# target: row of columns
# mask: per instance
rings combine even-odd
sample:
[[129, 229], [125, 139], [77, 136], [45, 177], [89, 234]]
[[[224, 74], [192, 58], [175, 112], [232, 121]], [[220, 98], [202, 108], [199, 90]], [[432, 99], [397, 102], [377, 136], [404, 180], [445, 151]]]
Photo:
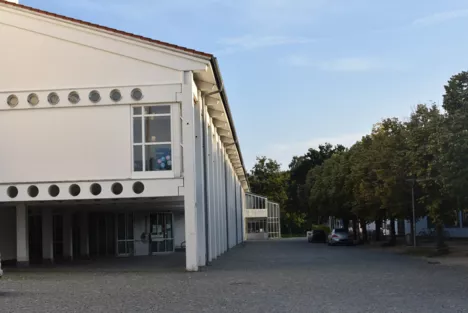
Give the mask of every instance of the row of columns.
[[[200, 93], [195, 97], [197, 91], [193, 88], [193, 72], [185, 72], [182, 90], [182, 138], [184, 155], [183, 160], [186, 251], [186, 270], [191, 271], [197, 271], [200, 266], [204, 266], [238, 243], [242, 242], [242, 189], [239, 181], [235, 178], [235, 174], [221, 140], [210, 118]], [[193, 100], [198, 97], [198, 101]]]
[[[21, 203], [16, 206], [16, 257], [18, 265], [29, 265], [30, 258], [29, 253], [29, 214], [27, 204]], [[42, 234], [42, 258], [45, 263], [54, 263], [54, 238], [53, 212], [51, 208], [41, 208]], [[63, 222], [62, 228], [63, 232], [62, 236], [63, 240], [63, 259], [73, 260], [73, 233], [72, 216], [71, 211], [63, 210], [62, 214]], [[80, 254], [83, 258], [89, 256], [88, 218], [87, 213], [83, 212], [79, 214], [80, 236]]]

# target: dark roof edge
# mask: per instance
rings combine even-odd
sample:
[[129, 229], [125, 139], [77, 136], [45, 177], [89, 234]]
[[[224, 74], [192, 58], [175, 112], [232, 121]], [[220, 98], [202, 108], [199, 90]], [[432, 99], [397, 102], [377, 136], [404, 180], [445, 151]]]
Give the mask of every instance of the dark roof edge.
[[190, 54], [207, 58], [212, 58], [214, 55], [207, 53], [161, 41], [127, 32], [113, 28], [96, 24], [73, 18], [38, 9], [32, 7], [3, 0], [0, 0], [0, 4], [2, 4], [13, 7], [26, 10], [32, 12], [37, 13], [56, 18], [66, 21], [75, 23], [83, 25], [125, 36], [159, 45], [164, 47], [173, 49]]
[[218, 90], [222, 89], [221, 90], [221, 95], [225, 108], [232, 132], [237, 149], [239, 153], [240, 159], [243, 169], [248, 188], [250, 189], [249, 183], [247, 177], [247, 173], [241, 151], [237, 134], [233, 120], [232, 114], [230, 108], [229, 103], [225, 89], [225, 87], [219, 67], [219, 65], [216, 57], [212, 56], [211, 61], [213, 71], [216, 81]]

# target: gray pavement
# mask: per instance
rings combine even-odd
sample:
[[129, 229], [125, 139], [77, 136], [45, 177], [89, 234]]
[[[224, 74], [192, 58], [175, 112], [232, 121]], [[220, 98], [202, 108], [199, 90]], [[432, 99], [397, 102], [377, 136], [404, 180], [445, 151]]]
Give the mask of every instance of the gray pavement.
[[[156, 312], [333, 312], [438, 312], [468, 312], [468, 269], [460, 267], [428, 264], [426, 261], [358, 247], [329, 247], [323, 244], [308, 244], [305, 239], [262, 242], [251, 242], [231, 250], [200, 273], [186, 273], [179, 268], [184, 259], [182, 254], [162, 257], [110, 260], [50, 268], [6, 271], [6, 279], [0, 282], [0, 312]], [[165, 263], [172, 264], [168, 269], [164, 268]]]

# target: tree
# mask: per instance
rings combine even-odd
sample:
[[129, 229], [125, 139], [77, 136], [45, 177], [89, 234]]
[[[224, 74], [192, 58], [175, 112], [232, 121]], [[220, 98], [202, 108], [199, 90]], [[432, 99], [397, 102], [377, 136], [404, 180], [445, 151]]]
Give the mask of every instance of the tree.
[[257, 194], [268, 197], [268, 199], [279, 204], [281, 208], [284, 208], [287, 199], [286, 186], [289, 177], [288, 173], [281, 170], [281, 166], [277, 161], [263, 157], [257, 157], [257, 161], [248, 177], [251, 191]]
[[346, 149], [341, 145], [337, 145], [334, 147], [328, 143], [319, 146], [318, 150], [312, 148], [307, 151], [307, 153], [300, 157], [295, 156], [289, 166], [290, 178], [288, 185], [287, 194], [288, 198], [286, 211], [291, 212], [300, 212], [309, 215], [307, 220], [318, 221], [318, 216], [310, 216], [308, 191], [306, 188], [306, 182], [309, 171], [316, 167], [321, 165], [334, 154], [338, 152], [342, 152]]
[[444, 154], [445, 138], [447, 138], [444, 117], [440, 112], [436, 105], [428, 107], [424, 105], [418, 105], [416, 109], [411, 115], [410, 120], [407, 124], [408, 132], [407, 141], [408, 149], [407, 158], [409, 165], [409, 175], [419, 181], [420, 191], [418, 202], [426, 207], [428, 215], [436, 225], [437, 241], [437, 248], [441, 251], [445, 249], [443, 233], [444, 224], [453, 214], [453, 209], [446, 206], [450, 202], [448, 198], [441, 174], [444, 170], [445, 162], [440, 156]]

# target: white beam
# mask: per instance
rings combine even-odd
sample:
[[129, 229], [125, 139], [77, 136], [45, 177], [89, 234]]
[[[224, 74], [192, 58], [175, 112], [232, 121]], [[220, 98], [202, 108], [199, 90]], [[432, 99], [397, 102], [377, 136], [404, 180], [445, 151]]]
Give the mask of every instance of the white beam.
[[229, 129], [228, 124], [225, 122], [218, 120], [214, 119], [213, 121], [213, 125], [218, 128]]
[[207, 106], [210, 107], [219, 107], [221, 105], [221, 101], [218, 99], [211, 97], [206, 97], [206, 99], [205, 101]]
[[212, 92], [216, 90], [216, 85], [208, 82], [202, 81], [197, 81], [195, 82], [199, 90], [203, 92]]
[[222, 111], [217, 110], [213, 109], [208, 109], [208, 112], [212, 118], [216, 118], [218, 119], [222, 118], [226, 118], [225, 113]]
[[233, 135], [232, 134], [229, 130], [220, 129], [217, 131], [220, 136], [225, 136], [229, 137]]

